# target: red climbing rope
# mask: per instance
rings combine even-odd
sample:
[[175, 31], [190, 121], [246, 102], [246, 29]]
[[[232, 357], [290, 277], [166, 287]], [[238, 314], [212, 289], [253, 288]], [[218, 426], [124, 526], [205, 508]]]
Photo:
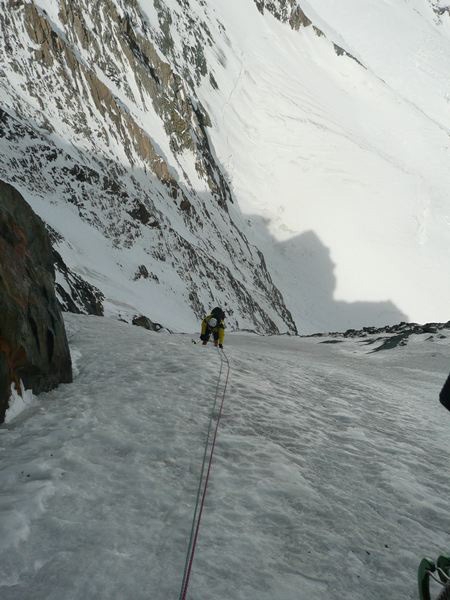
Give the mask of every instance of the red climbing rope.
[[[186, 600], [186, 597], [196, 548], [199, 534], [200, 524], [204, 506], [211, 469], [212, 463], [220, 421], [222, 414], [226, 391], [228, 383], [230, 368], [229, 361], [222, 349], [219, 353], [221, 360], [221, 368], [226, 361], [227, 366], [227, 371], [220, 404], [209, 456], [207, 472], [205, 478], [198, 517], [195, 526], [195, 531], [191, 547], [188, 551], [190, 554], [184, 574], [180, 596], [180, 600]], [[207, 445], [209, 440], [207, 439]]]

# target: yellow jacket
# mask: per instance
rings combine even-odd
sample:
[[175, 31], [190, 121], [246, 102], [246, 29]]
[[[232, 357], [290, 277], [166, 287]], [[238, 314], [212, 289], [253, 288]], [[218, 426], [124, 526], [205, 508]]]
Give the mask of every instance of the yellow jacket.
[[216, 318], [211, 314], [206, 315], [202, 321], [201, 330], [201, 336], [205, 335], [208, 329], [214, 334], [214, 338], [218, 334], [218, 343], [223, 345], [224, 337], [224, 328], [225, 330], [224, 320], [220, 320], [217, 325], [213, 328], [209, 327], [208, 322], [211, 318]]

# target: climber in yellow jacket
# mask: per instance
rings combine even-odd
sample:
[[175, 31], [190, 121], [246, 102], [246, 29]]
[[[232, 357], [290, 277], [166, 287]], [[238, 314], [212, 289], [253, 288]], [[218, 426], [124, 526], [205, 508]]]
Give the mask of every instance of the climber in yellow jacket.
[[210, 311], [212, 312], [203, 318], [201, 326], [201, 333], [200, 338], [202, 341], [203, 345], [206, 345], [210, 338], [211, 334], [212, 334], [215, 346], [217, 346], [222, 349], [223, 347], [225, 325], [224, 324], [225, 313], [221, 308], [217, 307]]

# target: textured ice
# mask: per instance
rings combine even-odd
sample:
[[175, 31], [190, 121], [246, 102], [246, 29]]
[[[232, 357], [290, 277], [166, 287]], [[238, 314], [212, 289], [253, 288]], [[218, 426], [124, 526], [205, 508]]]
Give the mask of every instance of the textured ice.
[[[308, 339], [227, 334], [224, 347], [231, 362], [231, 375], [188, 597], [197, 600], [292, 600], [416, 598], [416, 570], [420, 557], [448, 551], [450, 481], [446, 475], [449, 458], [448, 430], [450, 415], [438, 404], [438, 392], [448, 372], [449, 337], [415, 336], [407, 346], [369, 355], [371, 348], [350, 340], [337, 344], [321, 344], [318, 338]], [[215, 348], [191, 343], [198, 335], [162, 335], [104, 318], [67, 315], [66, 322], [77, 369], [74, 383], [40, 396], [27, 410], [0, 428], [0, 597], [4, 600], [160, 600], [178, 597], [209, 415], [219, 363]]]

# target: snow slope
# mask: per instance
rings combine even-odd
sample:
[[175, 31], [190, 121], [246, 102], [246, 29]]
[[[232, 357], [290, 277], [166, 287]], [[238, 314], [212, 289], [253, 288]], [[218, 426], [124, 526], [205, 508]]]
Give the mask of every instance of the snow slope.
[[[308, 18], [327, 35], [319, 37], [312, 26], [295, 31], [275, 19], [267, 10], [262, 16], [252, 2], [210, 2], [228, 37], [216, 36], [218, 48], [211, 49], [209, 60], [221, 93], [211, 94], [205, 83], [202, 100], [213, 117], [212, 140], [225, 167], [241, 209], [248, 215], [249, 234], [260, 246], [301, 332], [405, 321], [447, 321], [450, 281], [444, 274], [450, 258], [449, 146], [450, 56], [450, 14], [438, 17], [427, 0], [400, 1], [350, 0], [344, 2], [309, 0], [300, 3]], [[336, 42], [357, 59], [337, 55], [331, 42]]]
[[[406, 346], [375, 353], [369, 339], [329, 343], [333, 338], [260, 337], [242, 334], [227, 335], [224, 346], [231, 363], [231, 376], [188, 598], [240, 600], [322, 600], [328, 596], [345, 600], [416, 599], [416, 568], [421, 557], [448, 551], [450, 520], [448, 511], [449, 415], [438, 403], [438, 392], [447, 374], [450, 338], [446, 329], [441, 336], [412, 336]], [[0, 472], [0, 595], [3, 600], [133, 600], [177, 598], [179, 591], [207, 425], [219, 363], [215, 349], [192, 344], [190, 336], [156, 334], [105, 318], [67, 315], [67, 324], [76, 374], [74, 383], [38, 397], [31, 406], [0, 428], [1, 467]]]

